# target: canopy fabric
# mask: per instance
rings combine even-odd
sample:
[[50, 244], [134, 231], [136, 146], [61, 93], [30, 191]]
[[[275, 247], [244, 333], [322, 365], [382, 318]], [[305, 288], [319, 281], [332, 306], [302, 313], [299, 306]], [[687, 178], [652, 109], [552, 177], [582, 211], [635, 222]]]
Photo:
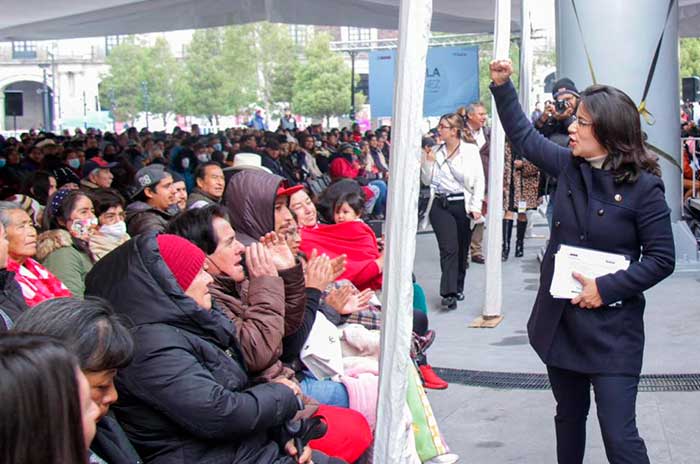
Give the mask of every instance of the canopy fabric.
[[[0, 41], [21, 40], [46, 40], [204, 28], [261, 21], [295, 24], [365, 27], [398, 30], [399, 0], [136, 0], [58, 0], [48, 3], [44, 0], [10, 0], [4, 2], [0, 16]], [[493, 33], [494, 0], [434, 0], [432, 31], [457, 33]], [[519, 18], [520, 0], [512, 0], [513, 18]], [[512, 27], [519, 31], [516, 19]]]
[[700, 37], [700, 0], [679, 0], [679, 27], [678, 29], [680, 37]]

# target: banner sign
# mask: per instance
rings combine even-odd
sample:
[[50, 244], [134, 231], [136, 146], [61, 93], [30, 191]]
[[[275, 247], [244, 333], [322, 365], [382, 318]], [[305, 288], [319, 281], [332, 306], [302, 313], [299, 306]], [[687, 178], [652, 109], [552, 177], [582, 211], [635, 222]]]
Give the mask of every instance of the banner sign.
[[[423, 112], [424, 116], [440, 116], [444, 114], [454, 112], [457, 108], [479, 100], [479, 71], [478, 46], [462, 47], [436, 47], [428, 49]], [[397, 53], [395, 49], [385, 51], [374, 51], [369, 54], [369, 101], [373, 118], [392, 116], [394, 85]]]

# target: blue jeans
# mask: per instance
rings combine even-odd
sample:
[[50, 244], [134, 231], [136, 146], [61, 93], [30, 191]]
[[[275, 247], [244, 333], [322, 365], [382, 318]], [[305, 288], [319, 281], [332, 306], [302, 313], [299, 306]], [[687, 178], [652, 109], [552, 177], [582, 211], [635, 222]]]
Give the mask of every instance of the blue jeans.
[[368, 184], [375, 187], [379, 189], [379, 196], [375, 204], [374, 210], [374, 214], [385, 214], [387, 197], [387, 186], [385, 180], [373, 180]]
[[349, 398], [345, 386], [341, 383], [330, 380], [319, 380], [315, 378], [308, 373], [304, 371], [304, 377], [300, 382], [302, 392], [306, 395], [325, 405], [349, 408]]

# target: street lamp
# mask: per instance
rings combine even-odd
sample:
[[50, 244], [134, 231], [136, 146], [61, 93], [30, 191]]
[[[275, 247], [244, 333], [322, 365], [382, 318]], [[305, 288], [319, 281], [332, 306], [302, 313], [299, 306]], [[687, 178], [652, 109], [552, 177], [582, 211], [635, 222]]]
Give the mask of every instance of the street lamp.
[[53, 131], [52, 122], [51, 117], [49, 113], [49, 92], [47, 82], [47, 72], [48, 64], [43, 63], [38, 66], [42, 69], [43, 77], [42, 99], [43, 115], [43, 126], [45, 132], [49, 132]]
[[148, 82], [146, 81], [142, 81], [141, 84], [143, 96], [144, 109], [145, 113], [146, 121], [146, 129], [150, 128], [149, 127], [149, 101]]

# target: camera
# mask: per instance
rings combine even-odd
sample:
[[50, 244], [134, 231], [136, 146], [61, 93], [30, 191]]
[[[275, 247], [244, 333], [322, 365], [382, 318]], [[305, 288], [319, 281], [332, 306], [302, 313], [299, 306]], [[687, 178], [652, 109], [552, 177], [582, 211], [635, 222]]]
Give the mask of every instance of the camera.
[[565, 112], [566, 111], [568, 107], [567, 102], [566, 100], [558, 100], [555, 102], [555, 106], [557, 113], [561, 114]]

